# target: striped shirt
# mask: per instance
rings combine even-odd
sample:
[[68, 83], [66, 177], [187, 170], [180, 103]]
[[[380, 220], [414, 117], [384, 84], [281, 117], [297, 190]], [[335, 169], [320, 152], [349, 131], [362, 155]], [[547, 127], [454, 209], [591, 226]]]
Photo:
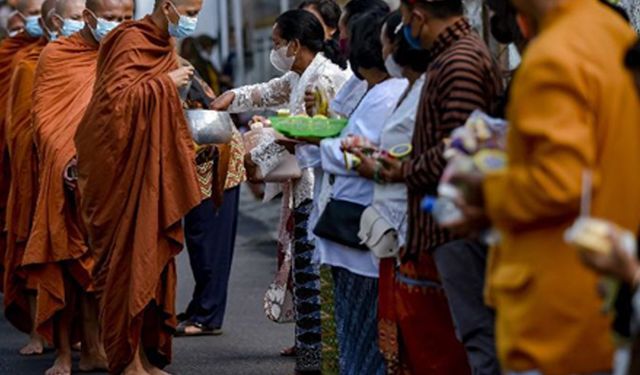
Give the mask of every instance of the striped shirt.
[[449, 232], [439, 227], [432, 216], [421, 211], [421, 201], [425, 195], [437, 195], [437, 186], [446, 164], [443, 154], [444, 148], [444, 141], [454, 129], [463, 125], [473, 110], [478, 109], [491, 113], [496, 105], [502, 90], [502, 82], [498, 68], [485, 44], [472, 29], [468, 21], [463, 18], [443, 31], [437, 39], [429, 52], [432, 63], [427, 71], [427, 82], [423, 89], [422, 96], [416, 119], [416, 124], [412, 142], [413, 146], [413, 157], [404, 163], [403, 168], [404, 176], [408, 187], [409, 229], [407, 241], [406, 255], [412, 257], [426, 250], [431, 250], [453, 239]]

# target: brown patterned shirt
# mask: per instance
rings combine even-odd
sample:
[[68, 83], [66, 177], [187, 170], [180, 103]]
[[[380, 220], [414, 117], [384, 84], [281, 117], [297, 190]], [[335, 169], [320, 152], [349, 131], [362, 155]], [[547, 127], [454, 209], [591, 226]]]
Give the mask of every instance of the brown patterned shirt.
[[421, 200], [427, 195], [437, 195], [437, 186], [446, 164], [443, 154], [445, 140], [455, 128], [463, 125], [473, 110], [480, 109], [491, 114], [503, 87], [498, 68], [485, 44], [477, 34], [473, 32], [467, 19], [461, 19], [440, 34], [430, 51], [431, 63], [426, 73], [427, 79], [418, 111], [413, 139], [413, 157], [404, 163], [404, 176], [408, 187], [409, 229], [406, 252], [406, 256], [414, 256], [425, 250], [430, 250], [452, 240], [451, 234], [439, 227], [432, 216], [421, 211]]

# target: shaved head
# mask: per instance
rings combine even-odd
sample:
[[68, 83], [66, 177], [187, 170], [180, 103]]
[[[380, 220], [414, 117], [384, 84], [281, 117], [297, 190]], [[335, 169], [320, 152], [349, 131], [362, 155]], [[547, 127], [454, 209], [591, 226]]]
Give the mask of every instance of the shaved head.
[[69, 19], [78, 20], [82, 19], [82, 13], [85, 8], [85, 0], [58, 0], [55, 9], [55, 13], [64, 19]]
[[25, 16], [29, 16], [40, 15], [41, 10], [44, 0], [20, 0], [17, 4], [16, 8], [18, 12]]

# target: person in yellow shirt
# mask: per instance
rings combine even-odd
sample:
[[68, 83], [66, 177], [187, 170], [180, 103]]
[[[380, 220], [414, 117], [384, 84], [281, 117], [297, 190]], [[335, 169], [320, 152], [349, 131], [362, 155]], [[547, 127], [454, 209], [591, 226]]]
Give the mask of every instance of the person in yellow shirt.
[[[635, 232], [640, 225], [640, 150], [637, 146], [640, 139], [640, 103], [632, 75], [623, 65], [625, 54], [637, 38], [627, 22], [609, 7], [596, 0], [512, 0], [518, 11], [536, 24], [537, 35], [528, 46], [513, 82], [507, 115], [511, 127], [507, 139], [508, 167], [501, 172], [486, 176], [483, 185], [485, 211], [500, 234], [500, 243], [493, 249], [488, 268], [487, 295], [497, 311], [496, 333], [498, 355], [506, 374], [591, 374], [610, 371], [613, 359], [613, 346], [610, 330], [611, 318], [602, 311], [603, 302], [597, 291], [598, 275], [581, 263], [578, 251], [564, 242], [563, 234], [580, 214], [583, 174], [588, 171], [593, 177], [593, 193], [589, 214]], [[464, 206], [463, 212], [475, 212]]]

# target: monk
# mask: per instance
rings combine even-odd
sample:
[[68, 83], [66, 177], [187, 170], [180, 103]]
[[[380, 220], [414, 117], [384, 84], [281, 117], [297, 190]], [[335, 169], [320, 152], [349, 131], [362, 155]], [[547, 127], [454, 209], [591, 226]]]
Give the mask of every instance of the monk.
[[[31, 219], [28, 214], [29, 207], [23, 207], [24, 195], [32, 192], [32, 184], [24, 185], [17, 179], [12, 182], [10, 176], [17, 164], [9, 163], [9, 153], [14, 145], [16, 125], [29, 127], [29, 109], [30, 97], [29, 80], [25, 74], [28, 67], [35, 65], [39, 51], [47, 40], [42, 29], [40, 17], [41, 11], [52, 11], [52, 3], [43, 4], [43, 0], [22, 0], [17, 3], [17, 11], [25, 22], [25, 31], [14, 38], [10, 38], [3, 42], [0, 55], [0, 200], [0, 222], [3, 234], [0, 240], [0, 253], [4, 272], [3, 281], [5, 314], [8, 321], [18, 329], [31, 335], [29, 343], [19, 351], [23, 355], [35, 355], [42, 354], [44, 345], [43, 340], [35, 331], [32, 318], [35, 313], [35, 286], [28, 288], [26, 275], [19, 269]], [[26, 173], [27, 179], [33, 175]], [[36, 180], [29, 180], [30, 184]]]
[[139, 21], [125, 22], [102, 41], [98, 59], [97, 76], [92, 99], [78, 128], [75, 139], [78, 160], [79, 186], [83, 219], [88, 231], [90, 245], [98, 260], [94, 273], [95, 286], [100, 297], [100, 316], [110, 374], [166, 374], [161, 369], [171, 361], [171, 337], [176, 325], [175, 308], [176, 269], [174, 258], [183, 248], [182, 217], [200, 203], [201, 197], [195, 169], [195, 152], [181, 105], [178, 88], [185, 86], [193, 74], [192, 67], [179, 68], [174, 37], [184, 37], [193, 33], [202, 4], [201, 0], [158, 0], [152, 14]]
[[[6, 105], [10, 82], [12, 76], [14, 65], [14, 60], [17, 53], [35, 43], [39, 38], [22, 31], [17, 34], [0, 41], [0, 260], [4, 258], [6, 243], [5, 221], [6, 213], [6, 204], [9, 187], [9, 172], [8, 161], [4, 151], [5, 147], [4, 126], [6, 114]], [[41, 1], [21, 2], [21, 7], [9, 18], [10, 24], [16, 24], [16, 20], [20, 20], [23, 30], [24, 26], [24, 18], [23, 14], [40, 13]], [[4, 291], [4, 264], [0, 261], [0, 292]]]
[[[57, 354], [53, 367], [46, 372], [52, 375], [71, 373], [71, 345], [74, 331], [80, 328], [82, 345], [79, 367], [81, 371], [107, 370], [106, 355], [99, 336], [98, 309], [92, 286], [93, 261], [78, 211], [79, 199], [73, 176], [73, 161], [76, 152], [73, 140], [77, 127], [91, 98], [95, 79], [99, 41], [125, 17], [124, 4], [121, 0], [90, 0], [85, 4], [84, 0], [58, 0], [53, 18], [63, 35], [67, 35], [80, 20], [85, 19], [81, 30], [51, 43], [42, 51], [36, 72], [33, 94], [33, 126], [40, 168], [38, 199], [31, 234], [24, 254], [23, 265], [28, 274], [37, 284], [37, 313], [35, 322], [38, 332], [55, 344]], [[76, 299], [80, 302], [81, 326], [72, 324], [76, 311]]]

